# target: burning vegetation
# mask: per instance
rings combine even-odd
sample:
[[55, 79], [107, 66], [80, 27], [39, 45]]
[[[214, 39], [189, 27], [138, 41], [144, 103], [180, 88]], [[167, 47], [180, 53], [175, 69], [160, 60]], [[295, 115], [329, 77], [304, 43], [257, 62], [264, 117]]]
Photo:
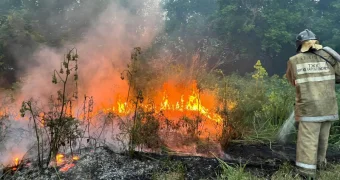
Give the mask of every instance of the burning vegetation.
[[[203, 42], [202, 48], [193, 53], [175, 53], [162, 49], [152, 54], [149, 46], [163, 23], [158, 21], [163, 11], [158, 11], [158, 7], [149, 7], [152, 0], [148, 0], [140, 4], [142, 11], [132, 15], [113, 3], [94, 23], [82, 40], [74, 48], [67, 51], [64, 55], [56, 50], [45, 47], [34, 53], [35, 62], [24, 68], [29, 74], [24, 76], [18, 86], [0, 106], [0, 152], [8, 152], [0, 158], [5, 165], [1, 178], [14, 177], [33, 179], [125, 179], [149, 179], [154, 178], [165, 179], [161, 172], [165, 169], [180, 179], [188, 178], [197, 179], [203, 177], [210, 178], [218, 167], [218, 163], [215, 158], [234, 160], [230, 155], [237, 155], [243, 148], [237, 148], [230, 142], [234, 140], [272, 142], [271, 138], [277, 128], [285, 119], [293, 103], [292, 90], [284, 79], [277, 76], [269, 77], [259, 60], [254, 66], [255, 71], [245, 77], [233, 74], [226, 76], [223, 71], [217, 69], [225, 57], [212, 57], [209, 43]], [[259, 161], [267, 162], [261, 151], [272, 154], [269, 148], [260, 146], [256, 155], [259, 159], [247, 156], [255, 164]], [[17, 150], [12, 150], [7, 140], [16, 143], [22, 143]], [[256, 153], [256, 147], [248, 146], [250, 150], [246, 154]], [[172, 155], [176, 155], [174, 164], [168, 162]], [[221, 166], [228, 174], [229, 166]], [[210, 58], [218, 60], [214, 65]], [[25, 143], [19, 142], [19, 138], [24, 139]], [[134, 48], [130, 45], [142, 45]], [[113, 24], [111, 17], [116, 17]], [[275, 158], [267, 157], [276, 162]]]
[[[223, 129], [227, 126], [227, 119], [217, 107], [224, 107], [228, 110], [232, 110], [235, 103], [231, 103], [227, 106], [217, 98], [218, 91], [214, 88], [204, 89], [198, 79], [191, 75], [190, 80], [183, 79], [176, 77], [150, 80], [148, 76], [158, 73], [160, 77], [164, 74], [141, 65], [142, 52], [140, 48], [135, 48], [131, 56], [131, 61], [126, 71], [129, 77], [125, 79], [122, 72], [121, 83], [127, 80], [128, 88], [125, 95], [112, 93], [111, 97], [117, 97], [115, 102], [110, 105], [106, 102], [95, 103], [95, 96], [90, 97], [84, 94], [79, 95], [78, 80], [78, 60], [79, 56], [76, 49], [69, 50], [62, 61], [60, 70], [53, 71], [52, 83], [59, 87], [55, 96], [50, 96], [47, 106], [41, 106], [33, 99], [23, 101], [20, 111], [22, 117], [32, 123], [33, 133], [35, 137], [35, 153], [37, 157], [37, 164], [40, 169], [48, 167], [58, 167], [60, 172], [65, 172], [75, 166], [75, 162], [79, 160], [79, 156], [73, 155], [75, 151], [79, 153], [86, 143], [91, 147], [95, 147], [106, 142], [109, 131], [107, 127], [112, 126], [110, 138], [120, 142], [122, 150], [132, 153], [137, 150], [162, 152], [165, 148], [180, 153], [199, 154], [205, 156], [221, 155], [221, 149], [218, 145], [222, 136], [228, 136]], [[19, 160], [15, 158], [15, 167], [11, 170], [17, 170]], [[76, 103], [82, 95], [84, 99], [82, 104]], [[143, 71], [154, 71], [149, 74]], [[120, 133], [113, 134], [117, 129]], [[182, 76], [187, 75], [184, 70]], [[67, 152], [72, 154], [66, 156]]]
[[[35, 135], [35, 143], [30, 153], [30, 159], [35, 159], [33, 164], [26, 162], [27, 157], [23, 156], [20, 160], [13, 156], [14, 166], [8, 169], [8, 174], [12, 174], [25, 167], [37, 166], [41, 170], [53, 168], [60, 173], [67, 173], [72, 169], [78, 169], [78, 162], [84, 159], [88, 155], [92, 156], [102, 146], [114, 149], [133, 157], [140, 152], [155, 152], [159, 154], [170, 154], [226, 158], [225, 152], [228, 148], [231, 139], [239, 138], [247, 129], [239, 129], [246, 126], [239, 125], [239, 118], [245, 114], [241, 106], [253, 100], [243, 102], [247, 99], [240, 100], [240, 96], [247, 98], [251, 95], [257, 96], [264, 92], [261, 84], [266, 71], [258, 64], [254, 67], [259, 69], [253, 74], [253, 85], [249, 90], [256, 90], [257, 94], [251, 93], [244, 97], [232, 85], [232, 79], [226, 79], [221, 71], [214, 71], [212, 75], [202, 70], [199, 63], [193, 63], [192, 68], [179, 63], [174, 66], [182, 70], [174, 71], [173, 66], [166, 65], [156, 68], [149, 64], [143, 64], [143, 51], [139, 48], [135, 48], [131, 55], [131, 60], [126, 69], [121, 70], [121, 78], [117, 83], [124, 84], [125, 89], [107, 95], [115, 100], [110, 104], [108, 100], [96, 102], [97, 94], [89, 96], [80, 91], [78, 67], [82, 64], [77, 49], [70, 50], [61, 61], [61, 69], [53, 71], [52, 82], [58, 89], [54, 95], [50, 96], [46, 105], [41, 106], [35, 99], [24, 100], [20, 111], [25, 120], [31, 124], [32, 129], [31, 134]], [[189, 72], [185, 70], [189, 68], [194, 70]]]
[[[225, 78], [221, 71], [213, 71], [214, 81], [209, 80], [210, 74], [203, 71], [197, 72], [206, 76], [196, 76], [194, 72], [184, 71], [188, 67], [182, 66], [183, 70], [170, 75], [164, 72], [172, 72], [173, 68], [163, 67], [158, 69], [148, 65], [141, 64], [143, 53], [140, 48], [135, 48], [131, 55], [131, 61], [123, 71], [128, 75], [121, 74], [120, 83], [127, 84], [127, 88], [119, 93], [112, 92], [109, 96], [114, 98], [113, 104], [107, 101], [101, 102], [96, 102], [96, 95], [90, 96], [79, 92], [78, 64], [82, 64], [76, 49], [68, 51], [61, 63], [63, 67], [52, 74], [52, 83], [59, 88], [54, 96], [50, 96], [48, 103], [42, 106], [33, 99], [24, 101], [20, 110], [23, 120], [30, 123], [31, 131], [35, 138], [32, 148], [25, 156], [13, 156], [11, 165], [4, 169], [5, 177], [17, 177], [41, 178], [50, 177], [54, 179], [72, 177], [108, 179], [113, 178], [144, 178], [149, 179], [153, 177], [161, 178], [157, 171], [164, 172], [163, 168], [172, 170], [172, 176], [189, 177], [193, 178], [204, 177], [218, 168], [218, 162], [213, 158], [235, 161], [230, 155], [239, 155], [240, 148], [235, 151], [235, 145], [230, 143], [232, 139], [239, 138], [250, 129], [239, 119], [246, 118], [249, 113], [252, 119], [256, 118], [251, 125], [257, 128], [256, 138], [260, 139], [258, 132], [267, 133], [268, 129], [258, 120], [264, 117], [285, 119], [285, 115], [277, 113], [277, 109], [271, 109], [277, 102], [277, 94], [271, 93], [265, 104], [263, 99], [267, 93], [263, 84], [266, 73], [259, 62], [254, 66], [256, 70], [250, 79], [243, 79], [248, 86], [241, 87], [242, 92], [232, 84], [242, 79]], [[164, 166], [158, 162], [146, 160], [144, 156], [163, 156], [172, 155], [178, 155], [174, 165], [168, 165]], [[207, 166], [203, 168], [205, 173], [197, 175], [193, 169], [184, 169], [202, 163]], [[267, 167], [276, 170], [281, 159]], [[262, 167], [263, 163], [257, 164], [258, 159], [252, 159], [253, 165]], [[223, 170], [229, 167], [220, 160]], [[266, 158], [264, 154], [259, 154], [257, 158]], [[80, 175], [74, 172], [88, 172]], [[276, 81], [285, 86], [284, 81]], [[259, 147], [267, 152], [267, 147]], [[200, 156], [207, 159], [194, 158]], [[44, 169], [46, 174], [40, 175]], [[190, 159], [183, 156], [190, 155]], [[114, 159], [112, 163], [109, 158]]]
[[[19, 162], [32, 158], [41, 171], [47, 168], [60, 167], [62, 172], [68, 171], [81, 156], [73, 155], [81, 152], [86, 147], [95, 148], [99, 146], [118, 146], [115, 150], [128, 153], [132, 156], [135, 151], [142, 151], [188, 153], [198, 155], [213, 156], [210, 151], [217, 155], [221, 153], [219, 143], [222, 136], [228, 137], [225, 128], [229, 126], [224, 111], [234, 108], [229, 104], [224, 103], [219, 99], [217, 84], [208, 83], [202, 75], [206, 75], [206, 62], [201, 61], [198, 57], [193, 57], [193, 62], [181, 62], [183, 59], [170, 59], [161, 58], [151, 61], [146, 53], [139, 47], [134, 48], [132, 54], [130, 49], [132, 43], [123, 38], [117, 42], [122, 49], [116, 50], [110, 41], [118, 39], [115, 34], [119, 34], [134, 41], [133, 44], [139, 44], [146, 48], [161, 29], [147, 27], [152, 26], [161, 27], [163, 22], [152, 16], [162, 14], [158, 4], [150, 3], [141, 3], [142, 11], [132, 15], [120, 9], [115, 3], [111, 5], [117, 12], [110, 9], [104, 12], [89, 31], [85, 40], [78, 43], [76, 48], [68, 50], [62, 57], [48, 48], [44, 48], [35, 53], [36, 67], [25, 67], [29, 74], [24, 76], [19, 89], [15, 94], [15, 108], [10, 110], [0, 110], [0, 117], [10, 112], [10, 117], [28, 126], [26, 133], [30, 135], [28, 153]], [[107, 25], [107, 17], [115, 17], [119, 11], [123, 20], [115, 22], [130, 31], [131, 25], [139, 31], [131, 33], [124, 31], [116, 30], [116, 24]], [[103, 36], [102, 32], [110, 32], [114, 29], [117, 33], [105, 33], [104, 43], [96, 38]], [[46, 54], [51, 55], [51, 64], [46, 64]], [[94, 47], [93, 44], [106, 44], [99, 47]], [[8, 162], [13, 161], [16, 157], [12, 156]], [[130, 62], [125, 61], [130, 54]], [[111, 90], [113, 84], [118, 86]], [[19, 110], [21, 117], [16, 116]], [[135, 17], [141, 20], [136, 22]], [[112, 63], [110, 58], [114, 59]]]
[[[167, 117], [190, 116], [195, 115], [201, 115], [206, 118], [210, 120], [214, 121], [218, 123], [222, 122], [222, 118], [216, 111], [216, 103], [213, 101], [217, 98], [211, 94], [203, 94], [197, 87], [197, 82], [195, 81], [186, 85], [182, 85], [174, 84], [177, 82], [168, 82], [164, 83], [163, 88], [155, 91], [159, 92], [156, 97], [152, 97], [155, 99], [152, 107], [148, 106], [148, 104], [142, 101], [140, 102], [140, 106], [145, 109], [152, 108], [155, 113], [159, 113], [163, 112]], [[134, 108], [128, 106], [128, 102], [124, 101], [120, 98], [117, 99], [116, 105], [111, 108], [105, 108], [104, 111], [107, 112], [112, 112], [122, 116], [126, 116], [132, 113]]]
[[62, 172], [66, 172], [70, 169], [75, 166], [76, 161], [80, 160], [79, 159], [79, 156], [75, 155], [71, 156], [68, 158], [66, 158], [64, 154], [57, 154], [56, 161], [56, 166], [59, 167], [59, 171]]
[[[244, 167], [234, 168], [230, 164], [249, 164], [258, 176], [270, 178], [282, 163], [294, 161], [294, 145], [281, 146], [275, 143], [275, 135], [294, 107], [294, 90], [284, 77], [270, 76], [256, 57], [260, 57], [273, 72], [274, 64], [280, 69], [285, 65], [286, 57], [279, 56], [291, 50], [287, 39], [297, 29], [296, 19], [300, 20], [298, 24], [306, 24], [305, 17], [320, 18], [318, 14], [327, 1], [292, 1], [287, 4], [280, 1], [219, 1], [137, 0], [121, 1], [104, 0], [60, 1], [56, 0], [14, 1], [2, 0], [0, 10], [0, 67], [0, 83], [12, 88], [0, 91], [0, 179], [106, 179], [220, 179], [241, 179]], [[339, 122], [331, 128], [330, 143], [339, 145]], [[306, 3], [313, 3], [312, 10], [315, 15], [296, 18]], [[332, 150], [330, 161], [338, 164], [339, 154]], [[332, 2], [329, 10], [336, 14], [340, 6]], [[278, 21], [292, 28], [277, 28]], [[328, 13], [325, 17], [335, 21], [338, 17]], [[336, 37], [329, 33], [322, 33], [330, 38], [329, 42]], [[322, 18], [315, 23], [324, 25]], [[256, 179], [247, 174], [245, 179]], [[286, 11], [294, 14], [286, 17]], [[16, 78], [7, 81], [7, 76]], [[291, 171], [284, 166], [283, 171]], [[340, 23], [327, 23], [334, 26]], [[254, 72], [248, 72], [254, 66]]]

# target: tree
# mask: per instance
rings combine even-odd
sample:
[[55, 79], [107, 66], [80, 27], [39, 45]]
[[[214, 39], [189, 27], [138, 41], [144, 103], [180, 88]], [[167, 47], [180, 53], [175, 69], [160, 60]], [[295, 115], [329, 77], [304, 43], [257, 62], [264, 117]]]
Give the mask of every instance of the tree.
[[[39, 0], [33, 1], [9, 0], [0, 0], [0, 87], [10, 87], [12, 83], [16, 81], [16, 72], [23, 71], [18, 64], [22, 63], [26, 64], [30, 56], [35, 52], [36, 48], [43, 44], [51, 47], [58, 48], [62, 47], [66, 41], [71, 42], [75, 42], [82, 38], [82, 32], [85, 32], [90, 24], [91, 19], [96, 18], [107, 6], [113, 0], [100, 0], [95, 2], [90, 0], [79, 1], [75, 0], [64, 0], [60, 1], [56, 0], [51, 0], [45, 1]], [[86, 14], [86, 16], [79, 16], [79, 14]]]
[[243, 69], [243, 71], [250, 72], [251, 64], [255, 63], [256, 59], [262, 59], [264, 64], [271, 74], [280, 72], [283, 73], [286, 65], [285, 64], [290, 55], [294, 55], [295, 49], [294, 45], [295, 35], [306, 28], [313, 29], [314, 25], [313, 18], [316, 18], [316, 1], [312, 0], [292, 1], [287, 1], [255, 0], [257, 1], [244, 0], [240, 1], [236, 0], [226, 1], [228, 0], [219, 0], [219, 9], [217, 13], [214, 26], [218, 39], [223, 39], [224, 46], [229, 46], [234, 54], [236, 63], [233, 69]]

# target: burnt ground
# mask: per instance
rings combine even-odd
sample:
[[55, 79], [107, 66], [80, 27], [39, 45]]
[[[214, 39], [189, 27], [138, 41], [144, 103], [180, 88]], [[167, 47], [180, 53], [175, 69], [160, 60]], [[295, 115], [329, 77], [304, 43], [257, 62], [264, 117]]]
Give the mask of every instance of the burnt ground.
[[[122, 154], [115, 153], [106, 147], [100, 147], [95, 150], [91, 149], [83, 150], [83, 153], [79, 155], [80, 159], [73, 164], [76, 165], [65, 172], [60, 172], [60, 167], [47, 169], [40, 173], [34, 164], [23, 166], [11, 176], [6, 176], [2, 175], [4, 179], [35, 179], [39, 180], [52, 179], [63, 179], [67, 180], [80, 179], [88, 180], [97, 179], [103, 180], [116, 179], [127, 179], [131, 180], [148, 179], [152, 179], [153, 175], [160, 172], [175, 171], [180, 171], [185, 173], [185, 179], [212, 179], [216, 178], [216, 173], [220, 172], [219, 162], [214, 158], [187, 156], [183, 156], [164, 154], [159, 154], [136, 152], [133, 157]], [[224, 161], [231, 165], [245, 164], [248, 171], [260, 177], [269, 177], [278, 170], [283, 163], [288, 162], [294, 164], [295, 154], [295, 144], [286, 145], [272, 144], [253, 144], [233, 143], [228, 147]], [[335, 147], [330, 147], [328, 153], [328, 161], [335, 163], [339, 163], [340, 159], [340, 153]]]

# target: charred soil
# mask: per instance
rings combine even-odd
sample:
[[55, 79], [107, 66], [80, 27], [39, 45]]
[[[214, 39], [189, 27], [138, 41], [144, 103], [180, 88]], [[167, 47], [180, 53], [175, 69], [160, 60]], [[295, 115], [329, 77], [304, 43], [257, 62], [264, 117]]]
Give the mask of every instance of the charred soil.
[[[66, 159], [64, 164], [56, 168], [50, 168], [40, 172], [35, 163], [23, 164], [15, 171], [8, 167], [2, 175], [2, 179], [35, 179], [39, 180], [48, 179], [98, 179], [102, 180], [115, 179], [154, 179], [154, 175], [158, 173], [171, 173], [184, 174], [177, 179], [215, 179], [221, 170], [220, 164], [216, 158], [211, 158], [195, 156], [181, 156], [183, 155], [165, 153], [161, 154], [140, 152], [134, 152], [134, 156], [129, 156], [125, 154], [115, 153], [107, 147], [100, 147], [96, 148], [83, 149], [77, 161], [67, 161]], [[273, 173], [277, 171], [283, 163], [289, 163], [294, 164], [295, 154], [295, 144], [289, 144], [284, 145], [278, 144], [258, 144], [232, 143], [225, 152], [225, 156], [221, 158], [231, 166], [243, 164], [246, 165], [246, 170], [258, 177], [263, 177], [267, 178], [271, 177]], [[332, 163], [339, 163], [340, 153], [335, 147], [330, 147], [328, 153], [328, 160]]]

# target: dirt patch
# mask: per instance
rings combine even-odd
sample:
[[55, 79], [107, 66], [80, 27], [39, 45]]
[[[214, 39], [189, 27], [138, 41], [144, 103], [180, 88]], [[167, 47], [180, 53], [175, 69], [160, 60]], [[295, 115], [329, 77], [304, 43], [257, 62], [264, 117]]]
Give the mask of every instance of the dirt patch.
[[[232, 143], [229, 147], [225, 153], [229, 155], [233, 159], [240, 159], [243, 161], [256, 162], [260, 162], [268, 164], [282, 164], [282, 162], [289, 162], [294, 163], [296, 156], [296, 144], [286, 144], [284, 145], [275, 143], [271, 144], [252, 144], [236, 143]], [[340, 155], [339, 148], [333, 146], [329, 146], [327, 154], [327, 161], [334, 163], [340, 163], [340, 158], [339, 160]]]

